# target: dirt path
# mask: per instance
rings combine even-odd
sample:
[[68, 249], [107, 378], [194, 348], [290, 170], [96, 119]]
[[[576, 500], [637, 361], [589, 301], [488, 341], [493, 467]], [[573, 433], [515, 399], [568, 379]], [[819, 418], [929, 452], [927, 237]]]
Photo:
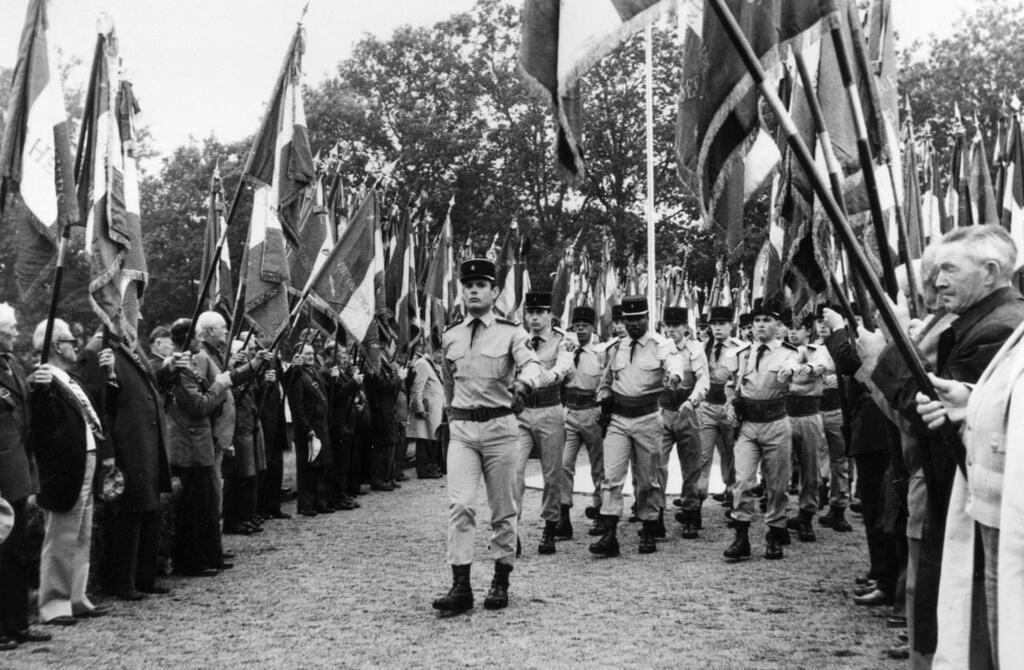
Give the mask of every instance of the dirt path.
[[[717, 503], [709, 501], [705, 530], [698, 541], [682, 541], [675, 521], [656, 554], [641, 557], [636, 551], [635, 525], [622, 524], [623, 555], [620, 559], [594, 560], [588, 553], [583, 496], [576, 496], [576, 538], [559, 544], [555, 556], [536, 555], [540, 493], [526, 492], [524, 554], [512, 575], [511, 606], [503, 612], [486, 612], [480, 605], [492, 572], [485, 558], [486, 528], [481, 528], [473, 583], [479, 606], [469, 614], [439, 620], [429, 604], [448, 588], [450, 574], [445, 561], [446, 495], [443, 480], [412, 481], [397, 492], [363, 495], [360, 511], [266, 523], [267, 532], [252, 538], [226, 537], [228, 549], [237, 553], [236, 568], [214, 578], [168, 579], [174, 594], [136, 603], [112, 602], [113, 615], [55, 631], [52, 643], [28, 645], [0, 656], [0, 668], [320, 667], [681, 668], [877, 668], [901, 666], [882, 655], [894, 636], [884, 628], [884, 611], [853, 606], [848, 591], [851, 577], [867, 564], [862, 525], [854, 518], [855, 533], [839, 534], [821, 528], [817, 544], [793, 543], [782, 562], [761, 559], [763, 530], [755, 525], [753, 560], [729, 566], [719, 558], [731, 535]], [[478, 518], [490, 517], [485, 507]]]

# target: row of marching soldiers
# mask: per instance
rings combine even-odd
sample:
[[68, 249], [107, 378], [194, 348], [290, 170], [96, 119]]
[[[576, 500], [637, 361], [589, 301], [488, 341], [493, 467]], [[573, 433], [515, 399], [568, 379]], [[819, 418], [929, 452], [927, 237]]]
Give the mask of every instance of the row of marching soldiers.
[[[588, 452], [594, 494], [584, 514], [592, 520], [590, 553], [602, 558], [620, 555], [620, 523], [627, 514], [622, 491], [631, 470], [635, 495], [632, 520], [639, 521], [637, 552], [655, 553], [658, 540], [665, 537], [669, 463], [676, 451], [684, 481], [675, 516], [683, 538], [696, 539], [703, 527], [714, 452], [718, 450], [726, 491], [719, 495], [736, 535], [723, 554], [731, 562], [751, 557], [750, 528], [760, 504], [767, 529], [764, 558], [781, 559], [793, 528], [805, 543], [816, 540], [815, 521], [823, 486], [829, 510], [817, 523], [843, 533], [852, 530], [844, 514], [851, 498], [838, 376], [824, 339], [832, 334], [828, 322], [843, 319], [826, 307], [795, 322], [779, 303], [759, 301], [751, 313], [740, 315], [736, 334], [732, 307], [714, 307], [700, 333], [690, 333], [686, 307], [667, 307], [653, 330], [646, 297], [627, 296], [613, 313], [614, 338], [602, 343], [595, 337], [595, 310], [586, 306], [572, 310], [570, 332], [553, 325], [550, 292], [527, 293], [522, 327], [492, 313], [495, 267], [488, 260], [476, 259], [463, 263], [461, 279], [467, 316], [445, 332], [443, 350], [451, 426], [448, 468], [450, 507], [448, 558], [453, 567], [454, 587], [433, 606], [449, 613], [473, 606], [468, 572], [472, 558], [473, 499], [481, 472], [486, 481], [492, 514], [491, 552], [496, 561], [494, 582], [484, 604], [489, 610], [505, 607], [513, 557], [522, 553], [521, 515], [527, 459], [539, 454], [543, 479], [542, 516], [545, 525], [537, 547], [538, 554], [555, 554], [557, 540], [573, 538], [572, 508], [576, 460], [582, 448]], [[793, 463], [799, 470], [799, 504], [795, 514], [787, 515]]]
[[[93, 567], [105, 594], [131, 602], [171, 591], [159, 581], [161, 567], [183, 577], [212, 577], [232, 567], [235, 555], [225, 550], [223, 535], [258, 535], [268, 519], [285, 519], [284, 452], [295, 446], [298, 514], [309, 517], [361, 507], [355, 498], [372, 490], [390, 492], [402, 486], [407, 436], [417, 438], [417, 475], [434, 479], [443, 476], [439, 441], [441, 383], [424, 355], [406, 368], [395, 364], [394, 344], [385, 347], [383, 363], [371, 370], [353, 364], [345, 347], [332, 342], [318, 349], [304, 340], [290, 361], [283, 361], [261, 347], [270, 345], [253, 336], [229, 343], [226, 320], [218, 312], [201, 313], [194, 327], [188, 318], [151, 331], [149, 352], [102, 330], [86, 342], [61, 319], [54, 320], [47, 364], [30, 367], [44, 348], [46, 321], [37, 325], [32, 338], [34, 355], [20, 365], [13, 351], [18, 332], [14, 309], [0, 303], [0, 533], [0, 651], [51, 639], [51, 634], [30, 626], [30, 586], [37, 581], [24, 557], [30, 544], [28, 522], [40, 508], [44, 518], [38, 577], [38, 620], [46, 626], [68, 626], [109, 613], [90, 598], [89, 577]], [[98, 516], [98, 565], [90, 565], [94, 511]], [[415, 393], [412, 419], [404, 414], [410, 385]], [[162, 495], [173, 492], [171, 507]]]

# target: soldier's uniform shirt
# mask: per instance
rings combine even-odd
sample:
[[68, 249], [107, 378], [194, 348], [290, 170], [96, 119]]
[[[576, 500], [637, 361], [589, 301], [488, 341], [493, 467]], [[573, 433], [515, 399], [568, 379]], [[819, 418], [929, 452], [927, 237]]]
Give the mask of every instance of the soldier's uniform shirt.
[[750, 344], [735, 338], [729, 338], [721, 342], [710, 340], [705, 349], [709, 367], [709, 392], [697, 410], [700, 426], [700, 434], [703, 453], [708, 456], [707, 465], [701, 476], [706, 488], [706, 483], [710, 478], [711, 455], [717, 445], [721, 464], [721, 475], [728, 491], [732, 489], [735, 479], [733, 451], [734, 443], [734, 429], [729, 417], [729, 404], [735, 393], [735, 385], [738, 367], [738, 353]]
[[590, 472], [594, 490], [592, 501], [594, 507], [601, 508], [601, 486], [604, 479], [603, 439], [599, 423], [600, 409], [596, 401], [596, 395], [607, 360], [609, 343], [595, 342], [595, 334], [588, 343], [571, 355], [574, 362], [564, 382], [564, 393], [566, 410], [565, 429], [565, 444], [562, 457], [561, 504], [571, 506], [574, 486], [575, 467], [579, 449], [585, 446], [590, 462]]
[[[754, 421], [749, 416], [742, 420], [739, 435], [734, 446], [736, 482], [733, 492], [734, 501], [732, 518], [742, 522], [751, 522], [757, 500], [751, 492], [756, 485], [758, 467], [763, 462], [768, 504], [765, 520], [769, 526], [785, 528], [788, 500], [787, 492], [791, 471], [791, 443], [792, 435], [789, 418], [783, 413], [780, 417], [770, 421]], [[785, 402], [794, 365], [798, 364], [799, 354], [793, 346], [776, 340], [765, 343], [757, 341], [739, 354], [737, 392], [745, 401], [754, 401], [753, 406], [766, 401]]]
[[451, 417], [449, 450], [447, 456], [449, 511], [447, 550], [448, 562], [454, 566], [472, 563], [476, 529], [475, 497], [481, 475], [484, 477], [491, 514], [490, 552], [494, 560], [512, 564], [514, 559], [517, 532], [516, 477], [517, 451], [516, 447], [517, 421], [511, 411], [513, 382], [519, 369], [518, 377], [532, 388], [553, 378], [539, 366], [537, 356], [529, 346], [527, 333], [514, 323], [489, 312], [479, 317], [471, 316], [447, 329], [443, 337], [445, 393], [453, 410], [508, 410], [507, 414], [497, 415], [481, 422]]
[[547, 375], [543, 382], [536, 384], [528, 399], [527, 405], [519, 415], [517, 444], [518, 452], [516, 498], [520, 512], [525, 491], [525, 472], [529, 457], [535, 449], [539, 454], [544, 485], [541, 516], [544, 521], [558, 522], [559, 516], [561, 473], [565, 436], [565, 411], [561, 402], [560, 385], [573, 366], [573, 355], [562, 346], [567, 337], [575, 338], [559, 329], [549, 328], [545, 333], [527, 333], [530, 345]]
[[[699, 420], [694, 407], [681, 408], [685, 396], [695, 404], [699, 405], [708, 392], [709, 386], [708, 362], [702, 345], [699, 341], [685, 340], [676, 344], [683, 370], [681, 386], [677, 392], [667, 392], [663, 394], [660, 413], [662, 422], [660, 461], [658, 465], [658, 508], [664, 508], [668, 475], [668, 466], [673, 447], [677, 449], [683, 480], [682, 490], [683, 510], [689, 512], [699, 512], [703, 500], [706, 496], [708, 483], [702, 476], [705, 465], [710, 473], [712, 450], [705, 454], [701, 444], [699, 430]], [[666, 405], [665, 398], [671, 398]]]
[[813, 408], [790, 406], [790, 421], [793, 438], [793, 446], [799, 460], [801, 478], [799, 506], [801, 511], [812, 513], [818, 510], [820, 477], [819, 454], [827, 447], [820, 407], [820, 401], [823, 391], [823, 378], [829, 359], [825, 346], [807, 344], [799, 347], [799, 364], [791, 379], [789, 393], [791, 405], [798, 402], [814, 404]]
[[635, 467], [637, 514], [641, 520], [652, 521], [657, 518], [660, 500], [663, 496], [657, 476], [661, 447], [661, 421], [658, 410], [658, 396], [664, 387], [664, 379], [674, 375], [682, 378], [685, 368], [675, 344], [672, 340], [655, 333], [648, 333], [637, 339], [621, 338], [608, 348], [609, 362], [603, 374], [598, 393], [599, 400], [612, 395], [615, 399], [615, 405], [604, 442], [605, 480], [602, 486], [602, 514], [618, 517], [623, 513], [622, 490], [631, 456]]

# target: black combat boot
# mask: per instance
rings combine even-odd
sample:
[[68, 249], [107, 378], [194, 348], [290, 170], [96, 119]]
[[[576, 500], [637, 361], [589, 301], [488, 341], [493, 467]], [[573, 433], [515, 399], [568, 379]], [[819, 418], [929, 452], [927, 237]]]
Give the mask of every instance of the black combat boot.
[[570, 515], [571, 505], [560, 505], [560, 518], [555, 529], [555, 540], [568, 540], [573, 538], [573, 528], [571, 522]]
[[723, 553], [724, 558], [728, 561], [733, 562], [749, 559], [751, 555], [751, 549], [748, 534], [749, 526], [749, 522], [734, 520], [732, 523], [735, 535], [733, 541]]
[[603, 557], [614, 557], [619, 555], [620, 551], [619, 545], [616, 534], [617, 523], [619, 519], [615, 516], [611, 516], [601, 515], [598, 520], [602, 527], [604, 532], [600, 539], [590, 545], [589, 549], [590, 553]]
[[819, 509], [829, 504], [829, 479], [825, 477], [819, 487]]
[[660, 507], [658, 517], [653, 526], [654, 534], [654, 539], [664, 539], [666, 536], [666, 529], [664, 523], [664, 515], [665, 509]]
[[538, 554], [545, 555], [554, 554], [556, 550], [555, 541], [557, 522], [549, 521], [545, 521], [545, 526], [541, 540], [538, 546]]
[[784, 534], [787, 538], [789, 534], [787, 528], [781, 528], [769, 527], [766, 537], [766, 544], [764, 558], [770, 560], [778, 560], [784, 558], [783, 547], [783, 543], [780, 537]]
[[845, 518], [845, 508], [832, 508], [830, 512], [832, 519], [831, 528], [837, 532], [850, 532], [854, 529]]
[[642, 554], [648, 554], [656, 552], [657, 548], [655, 540], [657, 532], [657, 520], [650, 521], [644, 520], [642, 526], [640, 533], [640, 540], [638, 546], [638, 552]]
[[470, 564], [452, 566], [453, 580], [452, 586], [447, 594], [433, 601], [433, 608], [442, 611], [453, 613], [459, 613], [473, 608], [473, 595], [470, 583]]
[[593, 537], [598, 537], [603, 535], [605, 531], [599, 516], [594, 521], [588, 531], [588, 534]]
[[813, 519], [813, 512], [801, 510], [799, 517], [799, 522], [797, 530], [799, 540], [803, 542], [812, 542], [816, 541], [816, 537], [812, 523]]
[[485, 609], [490, 610], [502, 609], [508, 606], [509, 575], [514, 567], [509, 564], [499, 562], [495, 562], [495, 570], [490, 589], [485, 597], [484, 604]]
[[682, 538], [687, 539], [697, 539], [700, 526], [700, 511], [688, 511], [683, 513], [684, 516], [682, 534]]
[[590, 506], [587, 506], [584, 511], [585, 517], [592, 520], [597, 520], [600, 514], [600, 505], [594, 505]]

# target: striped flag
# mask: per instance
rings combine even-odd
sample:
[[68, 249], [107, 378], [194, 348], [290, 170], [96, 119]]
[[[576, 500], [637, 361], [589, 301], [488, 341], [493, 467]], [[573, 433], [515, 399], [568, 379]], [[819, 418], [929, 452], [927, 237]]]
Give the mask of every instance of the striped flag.
[[424, 331], [429, 334], [430, 345], [441, 342], [441, 336], [454, 310], [454, 303], [458, 295], [454, 291], [454, 257], [451, 213], [455, 200], [453, 195], [450, 201], [446, 217], [437, 238], [424, 287], [425, 300], [424, 316], [425, 324]]
[[303, 197], [315, 180], [315, 171], [306, 128], [306, 122], [301, 91], [301, 58], [304, 48], [303, 30], [300, 25], [292, 39], [282, 71], [276, 83], [267, 112], [255, 140], [243, 174], [253, 187], [253, 208], [248, 235], [245, 274], [245, 315], [251, 324], [265, 336], [274, 337], [287, 325], [289, 311], [288, 294], [290, 274], [286, 256], [286, 237], [294, 246], [298, 246], [298, 232]]
[[0, 212], [4, 209], [6, 192], [19, 193], [20, 202], [14, 216], [17, 235], [16, 281], [23, 300], [32, 295], [45, 279], [44, 272], [54, 256], [57, 238], [63, 226], [78, 223], [79, 217], [75, 187], [67, 115], [57, 61], [48, 36], [49, 25], [45, 0], [30, 0], [12, 78], [12, 85], [5, 130], [0, 148]]
[[[217, 164], [211, 177], [207, 223], [204, 241], [204, 247], [202, 268], [209, 268], [213, 261], [213, 255], [217, 249], [218, 242], [226, 232], [227, 227], [221, 175]], [[218, 310], [229, 317], [233, 310], [233, 299], [230, 257], [226, 245], [222, 245], [215, 270], [207, 293], [201, 299], [206, 302], [208, 310]]]
[[397, 326], [398, 351], [407, 353], [412, 337], [411, 327], [418, 321], [418, 303], [416, 277], [415, 251], [412, 216], [414, 207], [411, 202], [398, 216], [398, 221], [394, 231], [392, 252], [385, 270], [385, 294], [388, 309], [392, 310]]
[[1013, 117], [1012, 126], [1009, 136], [1009, 146], [1008, 159], [1005, 172], [1005, 187], [1003, 191], [1002, 212], [1002, 225], [1007, 228], [1018, 249], [1018, 269], [1024, 266], [1024, 141], [1018, 117]]
[[968, 192], [972, 222], [979, 225], [999, 223], [999, 219], [992, 180], [988, 164], [989, 157], [987, 153], [981, 131], [980, 124], [975, 115], [975, 134], [971, 142], [971, 162], [969, 172]]
[[968, 191], [970, 180], [970, 149], [966, 141], [964, 129], [958, 105], [954, 103], [956, 123], [956, 131], [954, 144], [952, 152], [952, 163], [949, 182], [946, 193], [945, 206], [949, 222], [946, 229], [970, 225], [974, 222], [971, 216], [970, 197]]
[[119, 63], [116, 34], [109, 18], [102, 18], [83, 115], [80, 140], [75, 164], [79, 210], [86, 213], [86, 252], [90, 267], [89, 304], [107, 328], [121, 337], [130, 348], [136, 341], [141, 302], [148, 274], [142, 241], [137, 170], [134, 154], [135, 132], [135, 115], [138, 111], [131, 84], [118, 78]]
[[941, 174], [938, 163], [938, 155], [929, 140], [923, 146], [924, 150], [922, 155], [925, 178], [922, 184], [921, 208], [922, 226], [927, 243], [931, 243], [938, 240], [943, 234], [951, 229], [945, 208], [945, 201], [942, 196], [940, 183]]
[[525, 81], [551, 103], [556, 121], [556, 166], [569, 180], [578, 181], [584, 177], [584, 157], [582, 147], [582, 100], [580, 92], [580, 81], [583, 74], [631, 36], [659, 17], [663, 7], [673, 6], [676, 0], [526, 0], [522, 15], [522, 38], [520, 46], [520, 65]]

